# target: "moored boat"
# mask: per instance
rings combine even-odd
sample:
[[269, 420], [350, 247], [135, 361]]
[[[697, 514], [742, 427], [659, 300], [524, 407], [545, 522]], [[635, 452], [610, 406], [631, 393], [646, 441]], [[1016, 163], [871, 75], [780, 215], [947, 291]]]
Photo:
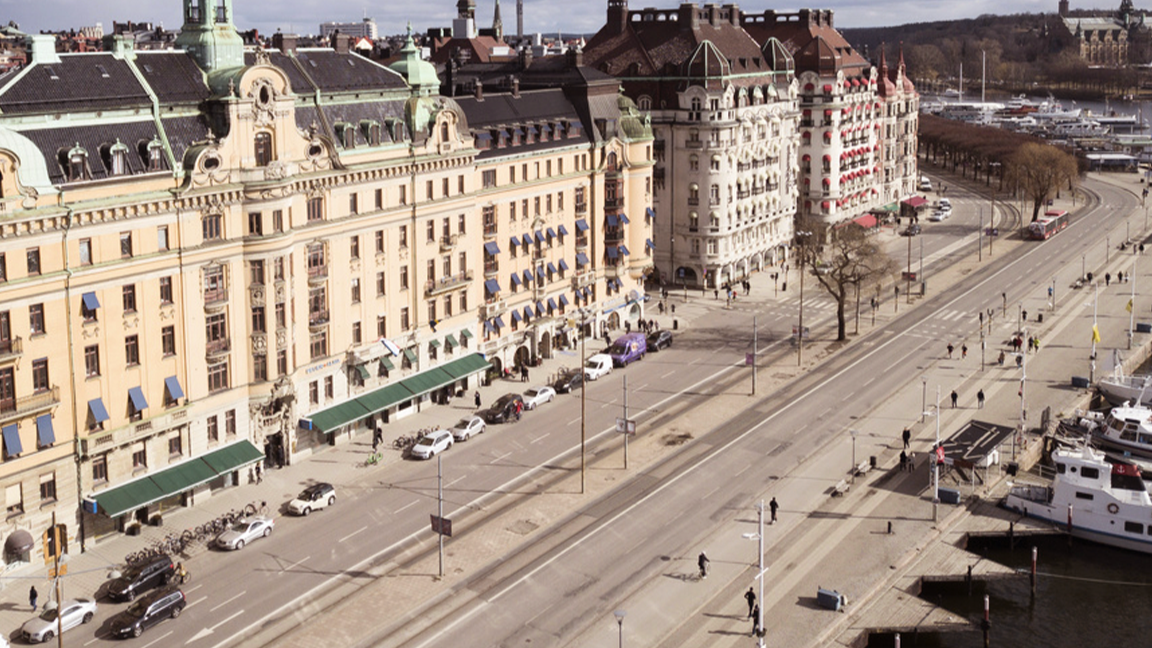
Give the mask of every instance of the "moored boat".
[[1118, 364], [1112, 374], [1102, 378], [1097, 383], [1097, 388], [1107, 401], [1115, 405], [1131, 402], [1152, 405], [1152, 376], [1146, 375], [1125, 375]]

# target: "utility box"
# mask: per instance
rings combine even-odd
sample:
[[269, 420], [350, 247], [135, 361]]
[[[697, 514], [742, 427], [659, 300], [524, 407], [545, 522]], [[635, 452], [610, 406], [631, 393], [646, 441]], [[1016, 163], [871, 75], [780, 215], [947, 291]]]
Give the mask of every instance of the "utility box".
[[1141, 333], [1152, 333], [1152, 324], [1148, 323], [1141, 322], [1136, 324], [1136, 332]]
[[1089, 388], [1090, 383], [1088, 378], [1082, 377], [1073, 376], [1071, 379], [1071, 383], [1072, 387], [1076, 388], [1085, 389]]
[[847, 605], [847, 600], [845, 596], [837, 591], [818, 588], [817, 597], [817, 602], [820, 606], [833, 611], [840, 611], [842, 607]]
[[940, 487], [938, 490], [939, 498], [942, 503], [955, 505], [960, 503], [961, 497], [960, 491], [955, 489], [950, 488]]

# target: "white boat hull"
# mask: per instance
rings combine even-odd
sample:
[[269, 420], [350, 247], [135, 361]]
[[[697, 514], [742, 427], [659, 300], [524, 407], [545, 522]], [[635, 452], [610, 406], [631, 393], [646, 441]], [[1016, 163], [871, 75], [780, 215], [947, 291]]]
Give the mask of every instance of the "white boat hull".
[[[1105, 520], [1098, 520], [1099, 516], [1084, 512], [1077, 515], [1074, 510], [1071, 533], [1073, 537], [1119, 548], [1148, 554], [1152, 554], [1152, 536], [1144, 535], [1143, 539], [1132, 534], [1125, 534], [1123, 530], [1123, 521], [1116, 517], [1107, 524], [1101, 524]], [[1067, 507], [1057, 508], [1040, 503], [1015, 497], [1010, 494], [1004, 501], [1004, 507], [1029, 517], [1051, 523], [1063, 531], [1068, 532], [1067, 516]], [[1078, 516], [1087, 516], [1089, 526], [1078, 523]], [[1107, 529], [1111, 527], [1119, 527], [1114, 533]]]

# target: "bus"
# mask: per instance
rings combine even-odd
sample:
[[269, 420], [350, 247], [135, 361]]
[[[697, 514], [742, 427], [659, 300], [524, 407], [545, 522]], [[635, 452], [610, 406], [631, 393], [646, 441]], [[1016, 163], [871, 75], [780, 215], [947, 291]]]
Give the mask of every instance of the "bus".
[[1068, 212], [1061, 210], [1049, 210], [1041, 217], [1029, 225], [1028, 230], [1029, 238], [1036, 240], [1046, 240], [1054, 234], [1066, 228], [1069, 222]]

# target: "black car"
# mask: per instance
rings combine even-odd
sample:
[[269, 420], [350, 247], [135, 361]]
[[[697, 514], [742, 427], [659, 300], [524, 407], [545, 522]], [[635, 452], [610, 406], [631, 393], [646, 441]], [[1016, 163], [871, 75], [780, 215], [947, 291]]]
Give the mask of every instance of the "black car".
[[157, 590], [141, 598], [124, 611], [111, 619], [110, 626], [112, 635], [118, 637], [138, 637], [147, 629], [169, 618], [177, 619], [186, 605], [186, 598], [181, 590], [173, 588]]
[[176, 572], [175, 566], [171, 558], [166, 555], [160, 555], [127, 568], [122, 576], [111, 581], [107, 589], [108, 595], [111, 599], [120, 601], [131, 600], [144, 591], [156, 587], [166, 585], [172, 580]]
[[908, 225], [905, 229], [900, 232], [900, 236], [915, 236], [921, 234], [921, 229], [920, 225], [916, 223], [913, 223]]
[[558, 393], [568, 393], [583, 387], [584, 375], [582, 371], [568, 371], [560, 374], [550, 386]]
[[663, 348], [672, 346], [672, 333], [666, 330], [658, 330], [648, 335], [647, 340], [647, 349], [650, 351], [657, 351]]
[[510, 393], [499, 398], [484, 414], [484, 420], [488, 423], [502, 423], [516, 418], [516, 412], [523, 409], [523, 397], [519, 394]]

